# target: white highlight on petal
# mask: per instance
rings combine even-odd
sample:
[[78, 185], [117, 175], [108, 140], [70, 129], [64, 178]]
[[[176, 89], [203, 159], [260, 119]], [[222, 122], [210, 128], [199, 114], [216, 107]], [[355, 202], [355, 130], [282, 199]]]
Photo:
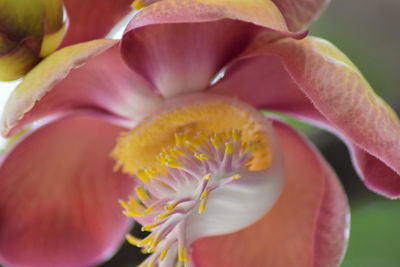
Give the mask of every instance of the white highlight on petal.
[[280, 162], [276, 161], [276, 163], [270, 166], [267, 170], [259, 171], [251, 171], [243, 170], [239, 173], [242, 178], [225, 186], [218, 188], [209, 196], [207, 208], [203, 214], [199, 214], [193, 213], [188, 220], [187, 234], [188, 242], [190, 243], [199, 238], [209, 236], [226, 234], [240, 230], [254, 223], [265, 215], [270, 210], [277, 200], [281, 192], [283, 183], [283, 175]]

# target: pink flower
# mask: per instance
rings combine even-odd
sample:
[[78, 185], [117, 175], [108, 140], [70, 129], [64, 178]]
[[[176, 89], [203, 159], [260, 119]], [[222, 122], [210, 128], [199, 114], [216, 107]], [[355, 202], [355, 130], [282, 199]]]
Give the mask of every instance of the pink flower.
[[[145, 241], [129, 236], [128, 240], [153, 253], [149, 261], [168, 267], [178, 254], [180, 262], [203, 266], [338, 266], [345, 248], [348, 210], [344, 193], [333, 171], [309, 142], [284, 123], [264, 116], [254, 108], [274, 110], [309, 121], [333, 131], [346, 140], [351, 149], [355, 165], [368, 187], [390, 197], [400, 196], [399, 163], [399, 122], [394, 112], [376, 96], [352, 63], [331, 44], [316, 38], [297, 39], [305, 36], [301, 32], [324, 5], [325, 1], [294, 1], [163, 0], [143, 9], [130, 22], [121, 41], [98, 40], [67, 47], [52, 54], [31, 71], [9, 99], [1, 124], [5, 135], [12, 136], [36, 121], [46, 118], [44, 122], [19, 140], [3, 157], [0, 172], [0, 260], [10, 266], [90, 266], [108, 258], [119, 245], [129, 226], [129, 219], [121, 215], [120, 198], [126, 214], [145, 224], [145, 229], [152, 230], [152, 237]], [[111, 153], [124, 173], [114, 170], [115, 161], [110, 158]]]

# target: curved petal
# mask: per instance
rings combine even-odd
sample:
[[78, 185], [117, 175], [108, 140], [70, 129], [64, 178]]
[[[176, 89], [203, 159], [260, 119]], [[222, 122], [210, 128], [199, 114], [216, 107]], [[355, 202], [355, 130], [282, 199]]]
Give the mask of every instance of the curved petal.
[[109, 33], [116, 24], [132, 11], [131, 5], [133, 1], [131, 0], [115, 0], [111, 1], [107, 0], [106, 1], [102, 0], [63, 0], [69, 20], [69, 25], [67, 33], [62, 43], [62, 47], [82, 42], [103, 38]]
[[[286, 39], [262, 46], [257, 42], [255, 49], [251, 49], [227, 70], [225, 77], [212, 90], [224, 94], [235, 95], [261, 108], [275, 109], [305, 119], [309, 120], [337, 133], [342, 137], [347, 139], [360, 151], [356, 153], [354, 158], [364, 179], [368, 179], [367, 184], [374, 191], [392, 197], [400, 197], [400, 122], [397, 116], [389, 106], [376, 95], [357, 69], [340, 51], [326, 41], [315, 38], [308, 38], [300, 41]], [[391, 174], [382, 178], [378, 177], [372, 177], [365, 167], [371, 157], [381, 161], [380, 168], [384, 172], [379, 175]], [[247, 84], [245, 89], [239, 87], [243, 84]]]
[[122, 129], [98, 117], [86, 115], [70, 116], [46, 125], [27, 136], [16, 145], [5, 157], [0, 168], [0, 261], [8, 266], [69, 266], [91, 266], [109, 257], [120, 243], [130, 224], [126, 217], [122, 215], [118, 200], [129, 196], [134, 185], [133, 180], [120, 173], [113, 172], [114, 161], [108, 156], [113, 147], [116, 137]]
[[122, 51], [123, 57], [130, 66], [154, 84], [163, 95], [168, 97], [188, 92], [204, 90], [218, 70], [227, 62], [244, 49], [249, 42], [259, 31], [269, 29], [267, 39], [276, 38], [278, 32], [285, 35], [291, 35], [279, 10], [271, 1], [257, 0], [253, 1], [241, 0], [164, 0], [146, 7], [135, 16], [128, 25], [122, 40]]
[[331, 0], [272, 0], [278, 7], [281, 11], [287, 23], [289, 29], [294, 32], [302, 30], [310, 24], [314, 20], [318, 17], [320, 13], [326, 6]]
[[84, 109], [93, 109], [100, 110], [123, 117], [136, 118], [140, 114], [144, 114], [160, 101], [160, 97], [152, 93], [150, 88], [145, 81], [126, 66], [120, 57], [118, 43], [113, 40], [97, 40], [67, 47], [54, 53], [43, 61], [33, 70], [29, 73], [12, 94], [6, 105], [1, 124], [3, 134], [7, 135], [14, 134], [28, 124], [44, 117]]
[[278, 202], [266, 216], [251, 226], [232, 234], [201, 239], [194, 243], [192, 249], [192, 259], [196, 266], [200, 267], [217, 266], [264, 266], [285, 267], [289, 266], [308, 267], [329, 267], [338, 266], [342, 258], [347, 239], [348, 215], [348, 208], [345, 195], [341, 186], [332, 170], [313, 147], [297, 133], [281, 122], [274, 122], [274, 127], [281, 145], [284, 158], [285, 174], [284, 190]]

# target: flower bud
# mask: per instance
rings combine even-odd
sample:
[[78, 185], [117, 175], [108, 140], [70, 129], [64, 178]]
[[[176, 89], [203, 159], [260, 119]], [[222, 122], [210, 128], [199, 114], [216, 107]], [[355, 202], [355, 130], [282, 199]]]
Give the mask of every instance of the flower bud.
[[0, 80], [5, 81], [9, 81], [17, 79], [23, 76], [37, 63], [43, 58], [53, 52], [59, 45], [64, 35], [66, 27], [64, 20], [62, 0], [32, 0], [28, 1], [24, 0], [0, 0]]

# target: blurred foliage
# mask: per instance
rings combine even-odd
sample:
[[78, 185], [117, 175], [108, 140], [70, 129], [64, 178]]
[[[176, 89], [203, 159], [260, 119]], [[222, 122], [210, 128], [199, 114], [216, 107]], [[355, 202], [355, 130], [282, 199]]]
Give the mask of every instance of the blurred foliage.
[[375, 267], [379, 266], [386, 267], [396, 267], [400, 266], [400, 257], [399, 253], [400, 243], [400, 232], [398, 228], [398, 223], [400, 220], [400, 205], [399, 201], [394, 201], [386, 200], [368, 204], [352, 210], [352, 223], [349, 247], [343, 263], [341, 267]]

